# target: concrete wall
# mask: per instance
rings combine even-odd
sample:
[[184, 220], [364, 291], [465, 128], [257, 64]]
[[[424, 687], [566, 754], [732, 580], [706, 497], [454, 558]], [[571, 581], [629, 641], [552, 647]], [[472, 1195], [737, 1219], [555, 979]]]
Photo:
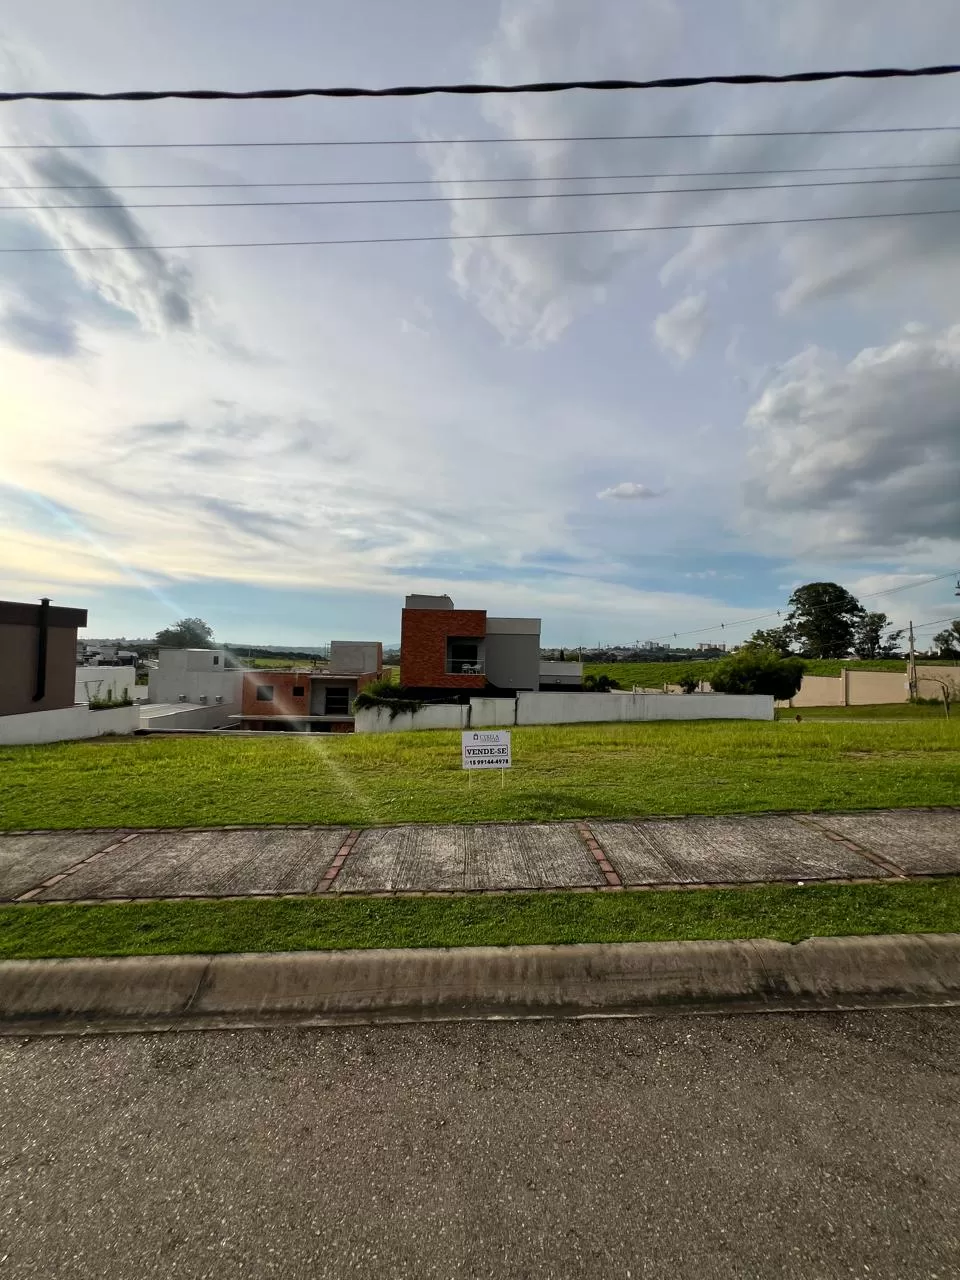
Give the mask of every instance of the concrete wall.
[[0, 745], [25, 744], [40, 744], [67, 740], [84, 739], [110, 734], [130, 734], [140, 726], [140, 709], [136, 706], [124, 707], [92, 712], [87, 706], [72, 706], [65, 708], [0, 717]]
[[540, 678], [540, 619], [497, 619], [488, 617], [485, 647], [485, 672], [488, 683], [503, 689], [537, 690]]
[[85, 610], [51, 607], [48, 612], [48, 628], [45, 696], [34, 702], [37, 673], [40, 607], [35, 604], [0, 601], [0, 716], [21, 714], [73, 707], [75, 699], [75, 684], [77, 627], [86, 625], [87, 615]]
[[[905, 663], [903, 670], [898, 672], [861, 671], [854, 668], [845, 668], [840, 676], [832, 677], [805, 675], [799, 693], [787, 705], [798, 708], [829, 706], [856, 706], [906, 703], [909, 699], [909, 682]], [[960, 697], [960, 666], [926, 666], [917, 664], [918, 696], [938, 698], [942, 696], [938, 679], [951, 681]]]
[[136, 685], [136, 668], [128, 666], [96, 666], [77, 668], [75, 674], [75, 703], [84, 704], [89, 702], [90, 697], [99, 698], [111, 697], [115, 699], [126, 696], [134, 698]]
[[388, 711], [380, 708], [357, 712], [355, 728], [358, 733], [401, 732], [425, 729], [456, 729], [521, 725], [723, 719], [773, 720], [774, 714], [773, 699], [764, 695], [732, 695], [710, 694], [683, 696], [655, 694], [608, 693], [604, 694], [520, 692], [516, 699], [480, 697], [471, 699], [469, 706], [430, 705], [414, 713], [404, 713], [391, 720]]
[[356, 711], [355, 716], [355, 733], [394, 733], [425, 729], [463, 729], [468, 727], [469, 706], [439, 704], [426, 706], [416, 713], [401, 713], [392, 719], [388, 710], [380, 707]]
[[580, 686], [583, 680], [583, 664], [579, 662], [541, 661], [539, 665], [539, 683], [558, 684], [566, 684]]
[[233, 709], [228, 706], [172, 707], [165, 708], [160, 714], [151, 714], [150, 707], [136, 708], [140, 713], [139, 727], [145, 729], [211, 729], [228, 727], [229, 722], [228, 718]]
[[328, 669], [331, 674], [353, 674], [370, 672], [381, 673], [383, 667], [382, 644], [378, 642], [331, 641]]
[[[222, 698], [222, 705], [238, 712], [242, 694], [243, 671], [225, 667], [226, 656], [223, 650], [160, 649], [157, 668], [149, 673], [149, 701], [155, 703], [177, 703], [182, 697], [187, 703], [198, 704], [204, 696], [209, 704], [215, 704], [218, 696]], [[264, 672], [264, 684], [270, 681], [272, 673]]]

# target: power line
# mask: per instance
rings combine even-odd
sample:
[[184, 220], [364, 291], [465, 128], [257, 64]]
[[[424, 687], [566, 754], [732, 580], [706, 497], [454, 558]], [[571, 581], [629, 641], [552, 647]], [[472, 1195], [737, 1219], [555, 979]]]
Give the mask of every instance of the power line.
[[[723, 622], [700, 628], [668, 633], [652, 638], [656, 640], [676, 639], [680, 637], [714, 632], [718, 629], [725, 630], [748, 625], [776, 617], [782, 617], [782, 610], [773, 610], [764, 614], [729, 622]], [[956, 576], [958, 570], [953, 570], [927, 579], [869, 593], [859, 596], [861, 600], [871, 599], [921, 587]], [[820, 605], [813, 608], [810, 612], [817, 612], [835, 610], [837, 606], [831, 605]], [[938, 625], [941, 620], [917, 625]]]
[[658, 224], [629, 227], [567, 229], [478, 233], [443, 233], [423, 235], [230, 242], [205, 242], [162, 244], [135, 244], [92, 246], [31, 246], [0, 247], [0, 254], [21, 254], [112, 252], [155, 252], [159, 251], [279, 247], [298, 247], [474, 241], [583, 235], [602, 235], [702, 229], [724, 229], [746, 227], [832, 223], [913, 217], [960, 215], [960, 208], [861, 213], [768, 219], [754, 219], [701, 223]]
[[386, 179], [341, 179], [316, 181], [152, 183], [119, 184], [115, 182], [51, 184], [20, 184], [0, 185], [0, 191], [90, 190], [229, 189], [272, 188], [282, 189], [299, 188], [448, 185], [506, 183], [658, 180], [689, 178], [768, 175], [773, 176], [798, 174], [958, 168], [959, 160], [954, 162], [906, 163], [892, 162], [887, 164], [826, 166], [766, 169], [720, 170], [614, 174], [432, 178]]
[[0, 144], [0, 150], [9, 151], [33, 150], [48, 151], [79, 150], [144, 150], [167, 149], [343, 147], [392, 146], [427, 146], [463, 144], [551, 143], [564, 142], [698, 140], [744, 138], [855, 136], [874, 135], [960, 132], [960, 124], [940, 125], [749, 131], [600, 135], [491, 136], [465, 138], [430, 138], [283, 140], [258, 141], [254, 140], [227, 141], [74, 143], [36, 143]]
[[952, 175], [934, 175], [900, 178], [849, 179], [818, 182], [747, 184], [724, 186], [643, 189], [639, 190], [507, 193], [459, 196], [455, 195], [292, 200], [168, 202], [129, 203], [121, 201], [81, 204], [0, 205], [0, 212], [122, 208], [130, 209], [229, 208], [301, 207], [418, 204], [433, 203], [573, 199], [631, 196], [649, 196], [746, 191], [770, 191], [931, 182], [958, 181], [959, 173]]
[[960, 73], [958, 63], [912, 68], [873, 68], [800, 72], [778, 75], [763, 74], [715, 75], [691, 77], [666, 77], [644, 80], [620, 79], [547, 81], [512, 84], [482, 83], [462, 83], [395, 86], [377, 89], [353, 87], [321, 87], [240, 91], [218, 90], [140, 90], [103, 93], [83, 91], [28, 91], [0, 93], [0, 102], [35, 101], [71, 102], [92, 101], [154, 101], [163, 99], [216, 100], [282, 100], [308, 97], [353, 98], [411, 97], [440, 94], [475, 95], [564, 92], [576, 89], [604, 91], [689, 88], [711, 85], [743, 85], [809, 83], [846, 79], [889, 79], [939, 77]]

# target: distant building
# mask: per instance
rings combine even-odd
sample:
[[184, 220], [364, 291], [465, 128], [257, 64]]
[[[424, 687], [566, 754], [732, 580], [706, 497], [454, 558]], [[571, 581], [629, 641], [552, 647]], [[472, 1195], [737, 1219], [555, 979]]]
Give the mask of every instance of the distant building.
[[547, 685], [578, 686], [583, 681], [580, 663], [541, 663], [540, 618], [490, 617], [485, 610], [456, 609], [450, 596], [408, 595], [401, 613], [401, 678], [405, 687], [423, 696], [441, 696], [457, 691], [467, 694], [481, 690], [510, 694], [520, 691], [536, 691], [542, 687], [545, 668]]
[[94, 710], [78, 702], [76, 689], [77, 629], [87, 625], [87, 610], [52, 606], [46, 597], [39, 604], [0, 601], [0, 744], [43, 743], [99, 736], [106, 733], [130, 733], [137, 725], [137, 708], [128, 707]]
[[288, 730], [302, 732], [352, 732], [354, 727], [354, 700], [359, 692], [381, 677], [383, 673], [382, 645], [378, 642], [332, 641], [328, 670], [248, 670], [243, 672], [242, 705], [240, 715], [230, 717], [240, 728], [264, 731]]

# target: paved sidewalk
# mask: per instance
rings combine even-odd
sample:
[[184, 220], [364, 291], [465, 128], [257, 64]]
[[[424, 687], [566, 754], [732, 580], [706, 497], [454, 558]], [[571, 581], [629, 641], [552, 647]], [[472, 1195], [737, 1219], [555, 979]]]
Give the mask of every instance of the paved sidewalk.
[[0, 901], [67, 901], [182, 897], [452, 892], [605, 888], [865, 879], [960, 874], [960, 810], [867, 811], [855, 814], [810, 814], [454, 826], [422, 825], [352, 831], [346, 827], [301, 827], [35, 832], [0, 836]]

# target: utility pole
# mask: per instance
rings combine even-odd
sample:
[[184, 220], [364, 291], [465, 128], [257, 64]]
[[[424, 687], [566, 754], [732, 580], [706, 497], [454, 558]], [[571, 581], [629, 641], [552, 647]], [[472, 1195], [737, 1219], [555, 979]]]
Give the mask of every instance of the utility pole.
[[909, 657], [908, 674], [909, 696], [910, 700], [914, 701], [917, 695], [916, 661], [915, 656], [914, 627], [911, 619], [909, 623]]

